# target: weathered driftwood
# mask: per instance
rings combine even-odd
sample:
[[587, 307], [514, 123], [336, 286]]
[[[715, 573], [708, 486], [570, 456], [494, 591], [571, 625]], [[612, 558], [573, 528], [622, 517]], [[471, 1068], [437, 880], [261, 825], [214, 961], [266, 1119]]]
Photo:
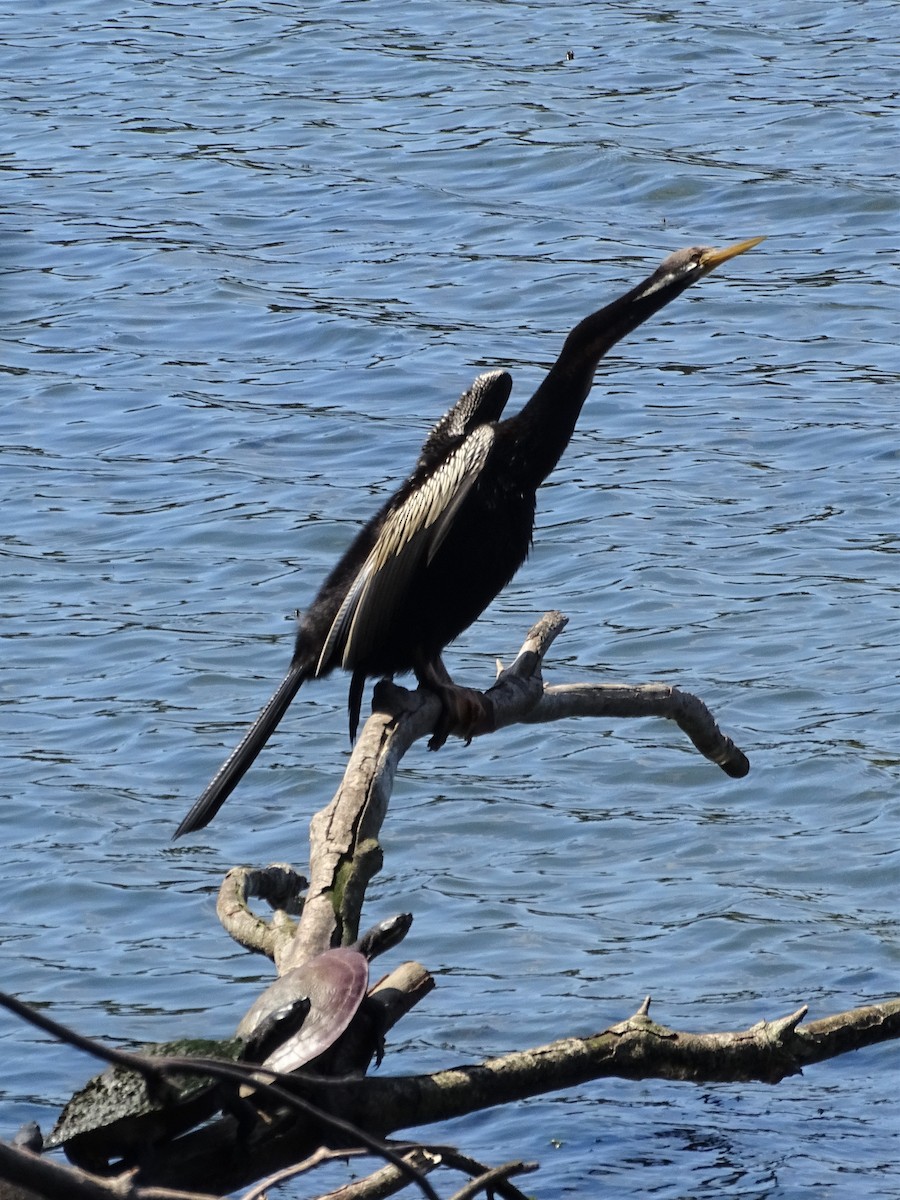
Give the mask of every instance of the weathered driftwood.
[[[428, 1075], [330, 1080], [294, 1077], [294, 1087], [305, 1100], [378, 1138], [511, 1101], [607, 1077], [676, 1079], [696, 1082], [761, 1080], [774, 1083], [809, 1064], [900, 1035], [900, 998], [802, 1024], [807, 1009], [734, 1033], [675, 1032], [650, 1020], [648, 999], [631, 1018], [588, 1038], [573, 1038]], [[335, 797], [312, 821], [309, 884], [282, 864], [262, 871], [236, 867], [225, 877], [217, 908], [223, 925], [241, 945], [272, 957], [279, 975], [331, 946], [356, 938], [368, 883], [381, 866], [380, 834], [400, 758], [413, 743], [431, 732], [440, 714], [437, 700], [427, 692], [410, 692], [386, 682], [375, 689], [375, 710], [362, 732]], [[489, 716], [475, 737], [517, 722], [553, 721], [568, 716], [620, 717], [659, 716], [675, 721], [702, 754], [735, 778], [750, 769], [744, 754], [721, 732], [702, 701], [665, 684], [544, 686], [541, 676], [542, 657], [566, 623], [560, 613], [549, 613], [532, 629], [513, 665], [501, 671], [487, 695]], [[154, 1196], [153, 1187], [197, 1188], [193, 1195], [228, 1192], [276, 1172], [283, 1172], [324, 1144], [348, 1146], [331, 1130], [306, 1116], [286, 1115], [241, 1140], [233, 1117], [225, 1117], [160, 1149], [140, 1168], [134, 1200]], [[389, 1028], [434, 985], [424, 967], [406, 962], [374, 988]], [[392, 1166], [333, 1195], [348, 1200], [388, 1195], [408, 1184]], [[30, 1173], [16, 1174], [12, 1164], [25, 1153], [2, 1147], [0, 1177], [31, 1183]], [[508, 1178], [521, 1164], [495, 1169], [497, 1195], [520, 1196]], [[252, 898], [263, 898], [274, 912], [265, 920], [249, 906]], [[40, 1190], [39, 1195], [99, 1196], [96, 1190], [66, 1193]], [[426, 1154], [418, 1159], [426, 1170], [436, 1162]], [[474, 1195], [471, 1183], [457, 1195]]]
[[[304, 1085], [301, 1093], [326, 1111], [332, 1110], [372, 1135], [386, 1137], [397, 1131], [457, 1117], [498, 1105], [608, 1077], [676, 1079], [697, 1083], [759, 1081], [774, 1083], [808, 1065], [868, 1045], [900, 1036], [900, 998], [889, 1002], [836, 1014], [801, 1026], [804, 1010], [736, 1032], [690, 1033], [672, 1030], [650, 1021], [645, 1003], [632, 1018], [591, 1037], [563, 1039], [548, 1045], [429, 1075], [321, 1082]], [[303, 1144], [304, 1122], [290, 1120], [252, 1147], [252, 1154], [227, 1162], [222, 1157], [234, 1143], [234, 1127], [224, 1118], [217, 1133], [214, 1127], [185, 1137], [179, 1152], [172, 1146], [167, 1170], [158, 1162], [149, 1175], [154, 1182], [177, 1186], [215, 1185], [222, 1190], [238, 1187], [293, 1162]]]
[[[217, 904], [217, 914], [221, 923], [235, 940], [246, 949], [264, 954], [274, 959], [280, 946], [291, 940], [297, 924], [291, 918], [302, 911], [303, 897], [308, 881], [287, 864], [273, 864], [265, 868], [235, 867], [228, 872], [220, 888]], [[250, 906], [250, 899], [263, 899], [274, 912], [268, 920], [256, 914]]]
[[[246, 887], [252, 881], [242, 873], [228, 876], [219, 899], [219, 914], [227, 930], [240, 942], [273, 957], [280, 974], [330, 946], [355, 940], [367, 886], [383, 862], [379, 838], [400, 760], [409, 748], [433, 730], [441, 712], [437, 697], [422, 689], [412, 692], [384, 682], [375, 690], [374, 709], [353, 751], [340, 786], [330, 804], [311, 819], [310, 877], [300, 919], [296, 927], [284, 911], [277, 911], [271, 927], [247, 916]], [[544, 686], [540, 671], [544, 655], [565, 626], [566, 618], [558, 612], [549, 612], [532, 628], [512, 665], [499, 671], [495, 684], [485, 693], [491, 718], [473, 732], [476, 737], [518, 722], [556, 721], [568, 716], [623, 717], [663, 717], [675, 721], [702, 753], [734, 778], [745, 775], [750, 767], [745, 755], [720, 731], [707, 707], [697, 698], [665, 684]], [[276, 867], [275, 882], [293, 899], [296, 895]]]
[[[834, 1052], [815, 1026], [797, 1027], [802, 1013], [737, 1034], [680, 1034], [652, 1023], [644, 1005], [634, 1017], [590, 1039], [572, 1039], [427, 1077], [371, 1078], [344, 1083], [310, 1084], [305, 1096], [381, 1135], [607, 1075], [650, 1076], [696, 1080], [774, 1078], [809, 1062]], [[374, 710], [353, 752], [341, 784], [330, 804], [311, 819], [310, 881], [297, 925], [278, 910], [259, 947], [272, 955], [280, 974], [331, 945], [356, 938], [367, 885], [381, 865], [380, 834], [398, 765], [408, 747], [431, 732], [440, 715], [438, 702], [430, 693], [383, 684], [376, 688]], [[661, 716], [675, 721], [704, 755], [734, 778], [747, 773], [748, 760], [720, 730], [703, 702], [665, 684], [545, 686], [541, 677], [542, 658], [567, 623], [560, 613], [548, 613], [530, 632], [514, 663], [501, 671], [487, 694], [489, 717], [475, 737], [517, 722], [550, 721], [573, 715], [603, 717]], [[299, 1129], [290, 1124], [254, 1148], [254, 1165], [221, 1181], [232, 1188], [254, 1177], [254, 1172], [277, 1170], [297, 1155]], [[847, 1038], [897, 1036], [893, 1015], [886, 1013], [878, 1031], [872, 1023], [872, 1010], [831, 1019]], [[215, 1151], [216, 1133], [210, 1129], [195, 1135], [197, 1162]], [[161, 1171], [160, 1181], [174, 1182], [188, 1164], [183, 1160], [172, 1173]], [[409, 963], [405, 969], [422, 983], [425, 970]], [[241, 904], [220, 902], [220, 911], [240, 911]], [[228, 1120], [222, 1122], [226, 1143]]]
[[[900, 1036], [900, 998], [801, 1024], [806, 1009], [735, 1032], [695, 1033], [676, 1031], [651, 1021], [646, 1000], [632, 1017], [591, 1037], [563, 1039], [548, 1045], [424, 1076], [305, 1082], [300, 1093], [326, 1111], [330, 1109], [375, 1137], [385, 1137], [397, 1130], [422, 1125], [601, 1078], [662, 1078], [700, 1083], [756, 1080], [773, 1084], [813, 1063]], [[281, 1120], [265, 1135], [244, 1143], [237, 1135], [233, 1118], [225, 1118], [165, 1148], [137, 1175], [142, 1188], [132, 1195], [137, 1200], [161, 1185], [207, 1196], [245, 1186], [266, 1174], [281, 1171], [312, 1151], [322, 1129], [312, 1130], [306, 1117]], [[0, 1144], [0, 1177], [33, 1187], [40, 1196], [83, 1196], [96, 1200], [123, 1193], [106, 1190], [107, 1182], [91, 1178], [83, 1190], [65, 1190], [64, 1182], [71, 1172]], [[358, 1197], [391, 1194], [381, 1190], [368, 1193], [359, 1184]], [[385, 1172], [398, 1186], [404, 1185], [398, 1176]]]

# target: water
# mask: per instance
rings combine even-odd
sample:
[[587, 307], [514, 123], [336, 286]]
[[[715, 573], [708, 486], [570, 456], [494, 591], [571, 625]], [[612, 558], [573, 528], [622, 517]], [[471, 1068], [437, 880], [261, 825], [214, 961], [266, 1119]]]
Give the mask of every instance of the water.
[[[409, 908], [417, 919], [406, 949], [436, 972], [439, 988], [395, 1033], [384, 1070], [420, 1071], [607, 1026], [652, 993], [657, 1020], [691, 1029], [735, 1029], [808, 1003], [816, 1017], [897, 994], [898, 775], [898, 234], [896, 5], [890, 3], [709, 5], [472, 3], [219, 4], [47, 3], [2, 17], [3, 159], [2, 626], [3, 986], [90, 1034], [123, 1041], [230, 1032], [270, 971], [223, 939], [212, 910], [221, 873], [235, 862], [304, 861], [307, 816], [329, 798], [346, 758], [344, 678], [305, 690], [270, 749], [210, 831], [172, 847], [169, 834], [285, 667], [291, 619], [357, 526], [409, 467], [428, 425], [482, 368], [508, 365], [525, 400], [575, 322], [683, 245], [768, 234], [767, 242], [703, 282], [619, 348], [602, 371], [566, 457], [542, 494], [535, 551], [525, 570], [447, 658], [462, 681], [483, 686], [496, 656], [511, 658], [535, 615], [559, 606], [571, 619], [547, 666], [552, 681], [666, 679], [702, 695], [753, 761], [747, 781], [728, 781], [665, 723], [572, 723], [410, 754], [399, 778], [368, 915]], [[776, 1088], [603, 1082], [427, 1132], [490, 1160], [540, 1158], [535, 1194], [687, 1198], [899, 1197], [894, 1046], [820, 1065]], [[53, 1113], [92, 1068], [81, 1056], [3, 1018], [2, 1131]]]

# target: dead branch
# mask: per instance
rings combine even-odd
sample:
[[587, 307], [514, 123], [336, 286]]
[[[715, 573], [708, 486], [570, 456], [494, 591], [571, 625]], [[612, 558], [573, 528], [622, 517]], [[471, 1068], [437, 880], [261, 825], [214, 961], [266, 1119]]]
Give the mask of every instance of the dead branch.
[[[813, 1063], [856, 1049], [900, 1036], [900, 1003], [898, 999], [841, 1013], [801, 1025], [806, 1009], [735, 1032], [692, 1033], [673, 1030], [650, 1020], [646, 1000], [632, 1017], [595, 1035], [583, 1038], [565, 1038], [547, 1045], [428, 1075], [343, 1080], [305, 1079], [295, 1087], [309, 1101], [381, 1139], [396, 1131], [460, 1117], [499, 1105], [605, 1078], [681, 1080], [701, 1084], [757, 1080], [773, 1084]], [[214, 1186], [225, 1192], [289, 1166], [297, 1157], [309, 1126], [287, 1117], [265, 1134], [255, 1137], [246, 1155], [234, 1156], [235, 1130], [233, 1119], [225, 1118], [162, 1149], [141, 1176], [144, 1183]]]
[[774, 1084], [816, 1062], [900, 1036], [900, 1000], [896, 999], [840, 1013], [801, 1025], [806, 1008], [772, 1021], [761, 1021], [744, 1031], [699, 1033], [677, 1031], [650, 1021], [648, 1000], [628, 1019], [591, 1037], [563, 1039], [538, 1048], [506, 1054], [498, 1058], [429, 1075], [361, 1080], [351, 1084], [334, 1080], [315, 1092], [317, 1104], [337, 1107], [353, 1123], [384, 1136], [399, 1129], [451, 1119], [497, 1105], [610, 1077], [633, 1079], [656, 1078], [697, 1083], [758, 1081]]
[[71, 1170], [31, 1152], [0, 1142], [0, 1196], [5, 1200], [113, 1200], [107, 1181]]
[[[505, 1200], [528, 1200], [521, 1191], [509, 1182], [508, 1175], [530, 1173], [539, 1169], [539, 1163], [514, 1162], [505, 1164], [495, 1170], [502, 1173], [493, 1177], [490, 1184], [493, 1192]], [[489, 1170], [486, 1165], [460, 1152], [453, 1147], [429, 1145], [428, 1149], [433, 1153], [439, 1154], [443, 1165], [469, 1175], [473, 1179], [485, 1176]]]
[[806, 1008], [772, 1021], [761, 1021], [744, 1031], [721, 1033], [693, 1033], [676, 1031], [650, 1021], [648, 1000], [627, 1020], [589, 1038], [566, 1038], [543, 1047], [505, 1055], [474, 1066], [465, 1066], [427, 1076], [363, 1080], [353, 1094], [331, 1097], [351, 1119], [369, 1129], [380, 1114], [391, 1113], [390, 1126], [376, 1126], [384, 1135], [398, 1128], [444, 1120], [499, 1104], [608, 1077], [635, 1079], [658, 1078], [698, 1083], [759, 1081], [774, 1084], [816, 1062], [900, 1036], [900, 1000], [853, 1009], [801, 1025]]
[[[537, 1164], [527, 1164], [520, 1161], [512, 1161], [496, 1167], [484, 1170], [478, 1175], [473, 1178], [453, 1195], [449, 1200], [473, 1200], [482, 1190], [487, 1197], [492, 1197], [502, 1184], [508, 1183], [509, 1178], [513, 1175], [529, 1173], [537, 1169]], [[522, 1193], [515, 1190], [515, 1194], [521, 1197]]]
[[[292, 1076], [291, 1090], [308, 1115], [299, 1117], [286, 1108], [242, 1142], [234, 1117], [227, 1116], [158, 1148], [140, 1170], [140, 1191], [110, 1193], [111, 1181], [103, 1180], [103, 1200], [113, 1195], [149, 1200], [147, 1188], [192, 1187], [228, 1192], [274, 1173], [295, 1172], [305, 1153], [354, 1153], [360, 1139], [369, 1144], [397, 1131], [457, 1117], [497, 1105], [609, 1077], [674, 1079], [698, 1083], [760, 1080], [774, 1084], [810, 1064], [900, 1035], [900, 998], [803, 1023], [807, 1008], [735, 1033], [694, 1033], [672, 1030], [649, 1019], [649, 999], [629, 1019], [587, 1038], [573, 1038], [428, 1075], [389, 1078]], [[432, 731], [440, 715], [438, 699], [426, 691], [411, 692], [383, 682], [375, 691], [375, 704], [334, 798], [311, 822], [310, 880], [301, 903], [299, 877], [283, 864], [260, 872], [238, 867], [228, 874], [220, 892], [218, 912], [225, 929], [245, 947], [271, 956], [280, 975], [330, 947], [356, 939], [368, 883], [381, 866], [380, 834], [398, 765], [409, 746]], [[747, 774], [747, 758], [721, 730], [701, 700], [666, 684], [545, 686], [541, 677], [542, 658], [567, 621], [560, 613], [548, 613], [531, 631], [513, 665], [501, 671], [486, 696], [490, 715], [476, 737], [513, 723], [553, 721], [569, 716], [662, 717], [676, 722], [700, 752], [734, 778]], [[434, 985], [424, 967], [407, 962], [371, 990], [388, 1029]], [[332, 1195], [332, 1200], [371, 1200], [403, 1187], [403, 1170], [395, 1156], [386, 1168]], [[487, 1190], [511, 1197], [520, 1195], [508, 1180], [523, 1164], [487, 1169], [476, 1163], [475, 1177], [456, 1198]], [[266, 920], [250, 911], [250, 898], [263, 898], [274, 911]], [[339, 1117], [335, 1125], [309, 1118], [316, 1110]], [[98, 1193], [68, 1191], [68, 1195], [100, 1200]], [[437, 1163], [419, 1147], [426, 1170]], [[364, 1134], [355, 1143], [351, 1126]], [[405, 1155], [413, 1147], [392, 1145]]]
[[[661, 717], [675, 722], [688, 736], [698, 751], [732, 777], [739, 778], [749, 773], [749, 760], [719, 728], [707, 706], [697, 697], [664, 683], [542, 685], [541, 664], [554, 639], [563, 631], [568, 619], [556, 611], [545, 614], [529, 633], [513, 665], [500, 671], [495, 684], [485, 695], [493, 712], [493, 723], [473, 731], [476, 737], [516, 723], [538, 724], [574, 717], [617, 718]], [[383, 685], [375, 697], [378, 710], [385, 706], [400, 719], [416, 715], [426, 723], [426, 733], [433, 728], [426, 721], [437, 718], [438, 701], [426, 692], [410, 693], [392, 686], [386, 690]]]
[[[408, 1185], [408, 1181], [394, 1165], [386, 1165], [365, 1178], [322, 1196], [319, 1200], [381, 1200], [397, 1193]], [[416, 1147], [405, 1155], [406, 1161], [423, 1175], [441, 1165], [442, 1158], [424, 1147]]]
[[[221, 923], [235, 940], [246, 949], [266, 955], [274, 960], [283, 946], [291, 940], [296, 929], [296, 922], [291, 919], [302, 911], [302, 896], [309, 882], [286, 864], [273, 864], [263, 869], [234, 867], [226, 874], [217, 899], [217, 914]], [[274, 912], [267, 921], [252, 912], [249, 901], [254, 898], [264, 900]]]
[[[367, 885], [383, 864], [379, 836], [387, 811], [397, 767], [406, 751], [418, 740], [432, 733], [441, 714], [438, 697], [423, 688], [413, 692], [383, 681], [375, 690], [374, 709], [351, 755], [341, 784], [329, 805], [314, 816], [310, 826], [310, 880], [297, 927], [277, 914], [268, 924], [248, 913], [244, 893], [235, 895], [234, 887], [243, 882], [243, 875], [229, 873], [219, 898], [219, 915], [227, 931], [240, 942], [272, 954], [280, 975], [333, 945], [350, 943], [357, 937]], [[746, 756], [720, 731], [707, 707], [698, 698], [665, 684], [544, 686], [541, 674], [543, 658], [568, 621], [560, 612], [546, 613], [530, 630], [513, 664], [499, 672], [494, 684], [485, 694], [493, 720], [474, 734], [479, 736], [518, 722], [556, 721], [568, 716], [627, 717], [652, 716], [673, 720], [686, 732], [700, 752], [735, 778], [750, 770]]]

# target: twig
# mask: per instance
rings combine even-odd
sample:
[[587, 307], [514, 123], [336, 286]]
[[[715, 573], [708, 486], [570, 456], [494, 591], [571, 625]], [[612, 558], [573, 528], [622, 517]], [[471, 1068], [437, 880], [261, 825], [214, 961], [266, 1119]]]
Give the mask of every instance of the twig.
[[[366, 1177], [321, 1196], [318, 1200], [383, 1200], [406, 1187], [408, 1182], [394, 1166], [385, 1166]], [[440, 1165], [440, 1159], [424, 1147], [415, 1146], [406, 1153], [407, 1160], [423, 1175]]]
[[[367, 1151], [361, 1148], [336, 1151], [321, 1147], [301, 1161], [272, 1174], [255, 1184], [250, 1190], [243, 1194], [240, 1200], [264, 1200], [267, 1191], [315, 1168], [325, 1162], [337, 1159], [347, 1159], [366, 1155]], [[398, 1173], [403, 1180], [403, 1186], [407, 1185], [409, 1180]], [[394, 1166], [384, 1169], [397, 1170]]]
[[[454, 1193], [450, 1200], [472, 1200], [479, 1192], [484, 1191], [492, 1196], [494, 1191], [500, 1191], [500, 1185], [507, 1182], [511, 1175], [530, 1173], [537, 1170], [537, 1164], [518, 1161], [513, 1161], [484, 1171]], [[513, 1190], [517, 1199], [525, 1200], [523, 1194], [516, 1189]]]
[[[527, 1200], [523, 1193], [506, 1179], [504, 1174], [519, 1173], [530, 1173], [539, 1169], [539, 1163], [510, 1163], [498, 1168], [489, 1168], [485, 1165], [451, 1147], [444, 1146], [438, 1147], [430, 1145], [428, 1150], [440, 1154], [444, 1165], [468, 1174], [475, 1180], [481, 1177], [480, 1188], [488, 1181], [494, 1192], [505, 1200]], [[486, 1182], [485, 1176], [493, 1171], [502, 1172]], [[510, 1168], [518, 1168], [514, 1173]]]

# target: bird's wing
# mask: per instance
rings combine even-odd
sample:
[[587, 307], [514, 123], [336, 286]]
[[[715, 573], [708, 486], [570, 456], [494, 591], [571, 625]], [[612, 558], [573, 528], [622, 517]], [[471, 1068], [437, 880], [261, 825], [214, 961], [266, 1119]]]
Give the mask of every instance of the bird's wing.
[[512, 376], [502, 369], [480, 374], [471, 386], [434, 426], [423, 444], [417, 467], [431, 467], [459, 441], [479, 425], [499, 420], [512, 389]]
[[317, 673], [329, 663], [349, 666], [365, 655], [366, 648], [377, 646], [393, 620], [397, 601], [407, 589], [416, 571], [428, 566], [452, 526], [460, 507], [481, 473], [494, 441], [494, 426], [484, 425], [478, 427], [453, 450], [434, 472], [389, 514], [367, 559], [351, 584], [330, 629], [317, 664]]

